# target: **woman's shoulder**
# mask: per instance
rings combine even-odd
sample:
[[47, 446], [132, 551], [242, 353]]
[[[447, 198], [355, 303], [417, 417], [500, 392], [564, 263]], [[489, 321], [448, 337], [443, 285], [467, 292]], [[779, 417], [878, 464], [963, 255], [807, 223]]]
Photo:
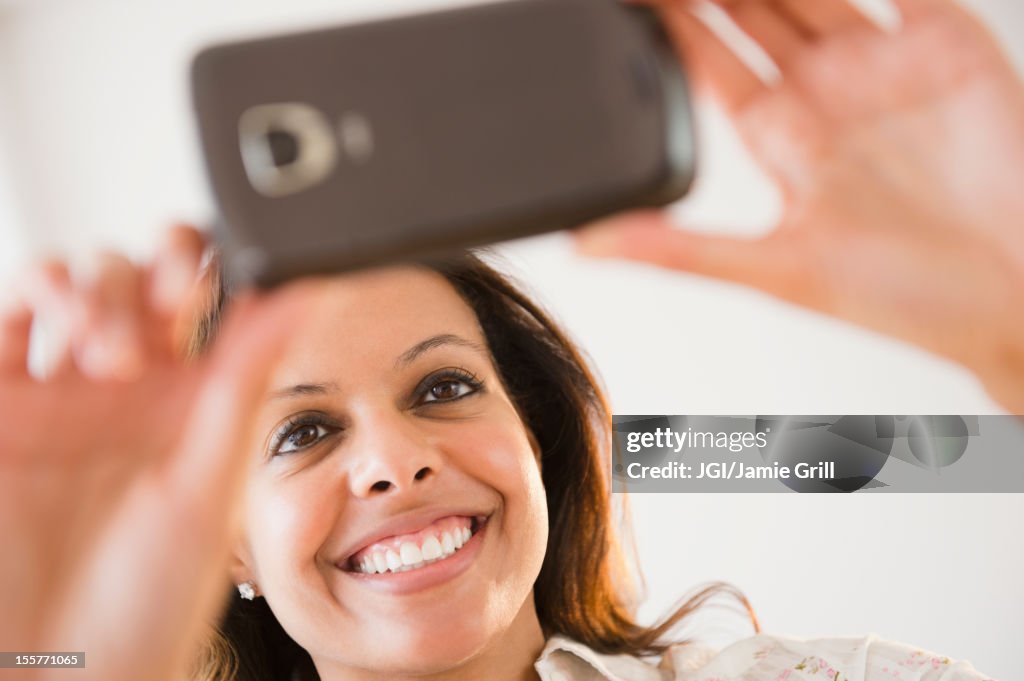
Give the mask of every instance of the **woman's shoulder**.
[[663, 657], [661, 667], [673, 681], [939, 681], [992, 681], [964, 661], [956, 661], [911, 645], [884, 639], [874, 635], [808, 639], [760, 634], [735, 643], [710, 656], [708, 650], [685, 645], [673, 646]]
[[550, 639], [536, 666], [543, 681], [992, 681], [964, 661], [955, 661], [913, 646], [883, 639], [875, 635], [810, 639], [760, 634], [737, 642], [719, 651], [698, 643], [686, 643], [673, 646], [665, 653], [658, 665], [626, 655], [602, 655], [576, 641], [558, 635]]

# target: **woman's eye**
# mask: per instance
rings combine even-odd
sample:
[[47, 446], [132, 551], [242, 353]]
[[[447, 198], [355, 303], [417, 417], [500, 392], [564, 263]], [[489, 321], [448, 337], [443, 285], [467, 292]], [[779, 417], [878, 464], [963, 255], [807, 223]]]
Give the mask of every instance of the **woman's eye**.
[[287, 453], [296, 451], [311, 446], [327, 435], [330, 431], [322, 425], [310, 424], [305, 424], [294, 428], [285, 435], [280, 444], [276, 449], [276, 453]]
[[455, 379], [444, 379], [430, 387], [424, 398], [424, 402], [437, 402], [454, 400], [475, 392], [476, 388], [470, 385], [466, 381]]

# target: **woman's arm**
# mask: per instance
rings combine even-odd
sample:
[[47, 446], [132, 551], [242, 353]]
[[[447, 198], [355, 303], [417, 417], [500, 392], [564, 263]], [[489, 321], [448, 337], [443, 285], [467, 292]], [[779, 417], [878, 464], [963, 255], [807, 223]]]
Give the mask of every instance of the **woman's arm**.
[[745, 284], [787, 300], [911, 342], [975, 370], [994, 397], [1013, 413], [1024, 413], [1024, 99], [1021, 80], [987, 29], [951, 0], [896, 0], [904, 21], [897, 32], [882, 31], [844, 0], [720, 0], [716, 3], [774, 59], [783, 75], [780, 84], [766, 85], [691, 11], [696, 2], [668, 0], [655, 3], [701, 88], [715, 95], [758, 162], [782, 190], [785, 210], [777, 229], [762, 240], [745, 240], [671, 229], [665, 213], [648, 212], [625, 215], [581, 232], [578, 246], [586, 254], [629, 258]]

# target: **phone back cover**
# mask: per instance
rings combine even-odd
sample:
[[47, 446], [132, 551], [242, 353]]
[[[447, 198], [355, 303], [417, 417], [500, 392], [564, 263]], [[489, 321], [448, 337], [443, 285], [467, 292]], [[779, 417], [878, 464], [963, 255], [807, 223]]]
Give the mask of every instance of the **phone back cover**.
[[[268, 284], [302, 273], [328, 271], [562, 228], [626, 207], [667, 202], [683, 194], [693, 177], [688, 104], [668, 101], [665, 44], [658, 40], [653, 27], [613, 0], [519, 0], [509, 2], [216, 47], [199, 54], [193, 68], [194, 95], [208, 170], [220, 210], [229, 271], [235, 276]], [[365, 122], [371, 151], [353, 159], [341, 147], [331, 174], [311, 188], [283, 197], [264, 196], [254, 189], [243, 164], [239, 144], [239, 119], [253, 106], [286, 102], [308, 103], [334, 125], [353, 119]]]

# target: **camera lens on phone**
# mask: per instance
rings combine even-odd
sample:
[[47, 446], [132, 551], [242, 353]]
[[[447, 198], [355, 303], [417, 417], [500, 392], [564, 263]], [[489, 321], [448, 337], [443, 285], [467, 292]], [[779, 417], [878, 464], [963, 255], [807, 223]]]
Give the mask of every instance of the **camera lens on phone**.
[[300, 148], [299, 141], [296, 136], [287, 131], [271, 129], [266, 135], [266, 141], [274, 166], [278, 168], [290, 165], [296, 162], [299, 157]]

